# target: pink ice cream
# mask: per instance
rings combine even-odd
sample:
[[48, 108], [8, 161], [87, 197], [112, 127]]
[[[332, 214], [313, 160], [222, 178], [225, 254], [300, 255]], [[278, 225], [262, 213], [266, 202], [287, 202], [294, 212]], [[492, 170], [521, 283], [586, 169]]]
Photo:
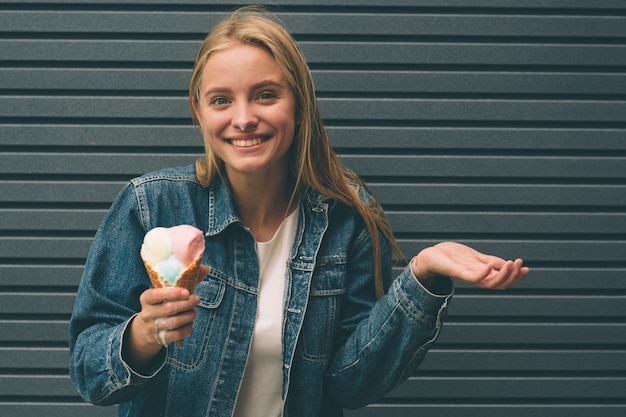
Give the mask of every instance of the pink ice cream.
[[157, 227], [149, 231], [145, 236], [141, 251], [142, 259], [147, 263], [167, 281], [171, 286], [175, 286], [182, 272], [200, 255], [204, 252], [205, 246], [204, 236], [201, 230], [189, 225], [180, 225], [168, 228]]
[[178, 259], [184, 266], [191, 264], [199, 254], [203, 252], [205, 248], [205, 242], [203, 233], [198, 229], [189, 225], [181, 225], [166, 229], [169, 233], [172, 247], [172, 255]]

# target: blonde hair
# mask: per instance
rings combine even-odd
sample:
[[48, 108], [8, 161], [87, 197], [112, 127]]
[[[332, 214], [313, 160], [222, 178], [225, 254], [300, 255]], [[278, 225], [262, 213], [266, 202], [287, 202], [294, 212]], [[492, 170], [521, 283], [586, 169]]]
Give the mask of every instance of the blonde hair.
[[[205, 65], [212, 53], [226, 49], [236, 43], [248, 44], [263, 48], [272, 55], [285, 77], [296, 98], [296, 136], [291, 150], [290, 169], [293, 180], [292, 200], [303, 194], [306, 189], [311, 189], [354, 208], [361, 215], [369, 232], [373, 247], [374, 270], [376, 294], [380, 297], [384, 292], [379, 231], [387, 239], [398, 256], [402, 256], [382, 209], [373, 199], [367, 205], [359, 197], [359, 189], [366, 187], [359, 177], [342, 165], [332, 148], [324, 127], [315, 92], [312, 76], [303, 54], [294, 39], [277, 17], [262, 8], [250, 6], [238, 9], [218, 24], [205, 39], [197, 55], [190, 83], [189, 94], [192, 118], [198, 124], [195, 109], [200, 100], [201, 79]], [[205, 159], [196, 161], [197, 176], [203, 185], [208, 186], [217, 175], [222, 175], [221, 162], [209, 146], [205, 146]]]

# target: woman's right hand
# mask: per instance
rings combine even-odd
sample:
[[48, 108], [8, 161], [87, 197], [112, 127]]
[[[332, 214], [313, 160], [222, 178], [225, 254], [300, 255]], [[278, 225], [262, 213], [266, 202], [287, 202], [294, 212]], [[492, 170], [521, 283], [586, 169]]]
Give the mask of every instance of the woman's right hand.
[[[195, 307], [199, 305], [200, 299], [198, 295], [190, 294], [187, 289], [175, 287], [149, 288], [140, 295], [141, 310], [134, 318], [125, 334], [123, 350], [124, 359], [135, 371], [142, 372], [163, 347], [173, 342], [179, 342], [191, 334], [194, 320], [197, 314]], [[208, 267], [202, 265], [199, 278], [199, 282], [205, 278], [208, 272]]]

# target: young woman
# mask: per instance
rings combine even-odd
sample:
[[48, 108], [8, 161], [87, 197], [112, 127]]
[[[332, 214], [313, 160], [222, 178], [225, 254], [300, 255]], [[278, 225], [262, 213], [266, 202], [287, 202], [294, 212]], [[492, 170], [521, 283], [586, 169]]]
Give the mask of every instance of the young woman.
[[[342, 409], [360, 407], [380, 398], [414, 371], [437, 336], [452, 292], [452, 278], [486, 288], [504, 289], [519, 282], [528, 272], [521, 260], [509, 261], [483, 254], [459, 243], [445, 242], [419, 252], [396, 279], [391, 278], [392, 254], [400, 254], [385, 216], [357, 176], [343, 167], [332, 151], [319, 113], [310, 71], [294, 39], [272, 14], [244, 7], [223, 21], [207, 36], [196, 59], [189, 92], [192, 115], [204, 137], [206, 156], [194, 166], [166, 169], [131, 180], [116, 199], [99, 228], [90, 251], [70, 325], [71, 378], [83, 397], [94, 404], [119, 404], [119, 416], [323, 416], [342, 416]], [[179, 288], [152, 289], [138, 252], [145, 233], [153, 227], [192, 224], [205, 232], [204, 268], [194, 294]]]

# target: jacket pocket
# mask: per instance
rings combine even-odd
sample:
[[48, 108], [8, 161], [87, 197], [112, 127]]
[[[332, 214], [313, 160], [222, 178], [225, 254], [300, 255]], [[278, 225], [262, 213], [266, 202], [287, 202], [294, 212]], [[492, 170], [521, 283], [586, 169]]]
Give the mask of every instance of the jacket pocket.
[[168, 362], [175, 367], [184, 370], [193, 370], [202, 364], [207, 358], [207, 353], [209, 342], [214, 326], [217, 310], [223, 299], [225, 288], [225, 282], [210, 276], [196, 286], [195, 293], [199, 296], [201, 300], [197, 310], [198, 313], [193, 325], [193, 329], [191, 335], [183, 340], [181, 348], [174, 344], [169, 345], [169, 353]]
[[313, 274], [307, 307], [303, 324], [301, 350], [304, 358], [311, 361], [326, 361], [330, 354], [339, 316], [340, 298], [345, 292], [345, 278], [346, 264], [344, 258], [329, 258], [317, 265]]

